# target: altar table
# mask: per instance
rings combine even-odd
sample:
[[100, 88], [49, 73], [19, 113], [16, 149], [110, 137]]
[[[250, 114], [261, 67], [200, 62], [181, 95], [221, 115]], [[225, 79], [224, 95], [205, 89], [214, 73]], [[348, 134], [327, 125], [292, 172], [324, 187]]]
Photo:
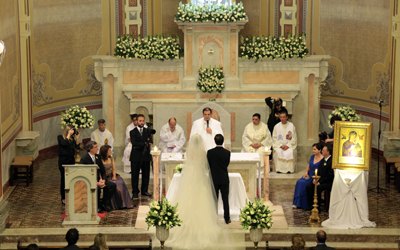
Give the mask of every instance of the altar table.
[[[247, 196], [250, 200], [254, 201], [257, 194], [257, 176], [258, 178], [258, 187], [261, 192], [260, 157], [258, 153], [231, 153], [231, 157], [230, 164], [228, 168], [228, 173], [240, 173], [244, 183]], [[176, 153], [163, 153], [161, 156], [161, 163], [165, 168], [165, 188], [167, 193], [174, 174], [174, 168], [179, 164], [184, 164], [186, 160], [185, 154]]]
[[[232, 221], [239, 221], [240, 209], [244, 207], [246, 199], [248, 199], [242, 177], [239, 173], [229, 173], [229, 178], [230, 182], [229, 189], [229, 204], [230, 216]], [[182, 174], [178, 173], [175, 173], [169, 187], [166, 197], [169, 201], [175, 196], [178, 191], [181, 178]], [[220, 193], [218, 200], [218, 213], [219, 219], [223, 219], [224, 212], [223, 207], [222, 199]], [[184, 187], [179, 187], [182, 188]]]

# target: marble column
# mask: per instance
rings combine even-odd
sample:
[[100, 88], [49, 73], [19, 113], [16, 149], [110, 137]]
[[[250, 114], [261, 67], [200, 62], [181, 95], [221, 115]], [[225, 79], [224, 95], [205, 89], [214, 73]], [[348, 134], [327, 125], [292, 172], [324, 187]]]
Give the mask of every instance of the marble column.
[[267, 147], [265, 151], [265, 149], [263, 150], [264, 160], [264, 178], [263, 189], [263, 193], [264, 201], [269, 201], [269, 174], [270, 170], [269, 161], [269, 157], [271, 153], [271, 150], [267, 150], [269, 149]]
[[151, 152], [151, 154], [153, 158], [153, 198], [155, 201], [159, 201], [160, 199], [160, 193], [161, 195], [160, 186], [159, 174], [160, 172], [160, 155], [161, 151], [156, 148], [158, 147], [155, 147]]

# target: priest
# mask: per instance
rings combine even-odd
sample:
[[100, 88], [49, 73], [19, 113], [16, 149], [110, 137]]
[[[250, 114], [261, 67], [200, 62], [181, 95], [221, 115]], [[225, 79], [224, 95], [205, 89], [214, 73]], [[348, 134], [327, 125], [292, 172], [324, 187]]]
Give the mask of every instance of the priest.
[[206, 152], [207, 151], [215, 147], [216, 145], [214, 139], [215, 135], [219, 134], [223, 135], [222, 127], [220, 122], [212, 118], [211, 119], [212, 112], [211, 108], [207, 107], [203, 109], [203, 118], [196, 120], [193, 124], [191, 131], [190, 137], [195, 134], [199, 134], [202, 136], [204, 143]]
[[129, 174], [131, 171], [131, 167], [130, 156], [132, 148], [132, 145], [130, 139], [130, 131], [134, 129], [137, 125], [137, 114], [130, 114], [131, 122], [128, 126], [127, 125], [126, 132], [125, 144], [124, 155], [122, 159], [122, 160], [124, 167], [124, 172]]
[[185, 144], [186, 140], [182, 127], [177, 124], [176, 118], [173, 117], [169, 119], [168, 123], [164, 125], [161, 129], [160, 136], [161, 140], [159, 144], [159, 147], [163, 154], [164, 153], [182, 153], [183, 151], [183, 145]]
[[275, 152], [273, 157], [277, 174], [278, 173], [294, 173], [294, 153], [296, 149], [297, 145], [297, 136], [296, 132], [295, 127], [291, 122], [288, 122], [288, 113], [286, 109], [283, 109], [279, 115], [281, 122], [277, 124], [274, 128], [273, 133], [273, 148]]
[[266, 124], [260, 121], [261, 114], [255, 113], [252, 118], [252, 123], [249, 123], [245, 128], [242, 138], [242, 153], [260, 153], [261, 167], [264, 167], [264, 156], [262, 152], [266, 146], [269, 150], [272, 145], [272, 140], [270, 132]]
[[106, 121], [103, 119], [99, 119], [98, 122], [98, 129], [97, 129], [91, 133], [91, 141], [96, 141], [98, 144], [98, 149], [97, 153], [99, 153], [100, 148], [104, 145], [108, 145], [111, 146], [111, 150], [113, 150], [113, 143], [114, 139], [112, 133], [108, 130], [106, 128]]

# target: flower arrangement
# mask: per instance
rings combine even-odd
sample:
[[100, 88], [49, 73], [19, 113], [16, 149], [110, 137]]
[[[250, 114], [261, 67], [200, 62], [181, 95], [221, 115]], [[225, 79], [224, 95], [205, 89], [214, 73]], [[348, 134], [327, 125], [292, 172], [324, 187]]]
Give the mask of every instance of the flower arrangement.
[[230, 6], [221, 5], [215, 4], [211, 5], [193, 4], [184, 4], [183, 5], [181, 1], [178, 6], [178, 12], [175, 16], [175, 21], [188, 22], [212, 22], [216, 23], [227, 22], [227, 23], [231, 22], [244, 21], [247, 17], [244, 11], [243, 3], [236, 4], [235, 2]]
[[81, 107], [77, 105], [74, 106], [70, 105], [72, 106], [64, 112], [61, 112], [61, 124], [59, 124], [63, 129], [66, 125], [70, 124], [76, 128], [88, 128], [93, 129], [94, 123], [95, 123], [95, 119], [90, 112], [90, 111], [85, 108], [85, 106]]
[[275, 210], [272, 211], [268, 209], [269, 207], [264, 205], [264, 199], [259, 200], [258, 201], [256, 197], [254, 204], [246, 199], [246, 206], [240, 210], [240, 220], [242, 227], [242, 229], [247, 230], [260, 228], [264, 228], [271, 229], [273, 222], [271, 215]]
[[221, 93], [221, 91], [225, 88], [224, 81], [224, 77], [223, 70], [220, 66], [212, 68], [211, 66], [207, 68], [200, 67], [199, 72], [198, 70], [199, 75], [199, 79], [197, 85], [202, 92], [207, 93], [211, 93], [214, 91]]
[[329, 116], [327, 121], [329, 125], [330, 128], [332, 128], [332, 125], [330, 124], [330, 120], [334, 115], [339, 116], [342, 120], [343, 121], [350, 121], [357, 122], [361, 121], [361, 114], [356, 114], [356, 110], [350, 107], [350, 105], [349, 105], [346, 107], [339, 105], [339, 107], [335, 107], [335, 109]]
[[181, 226], [182, 221], [179, 218], [179, 213], [177, 210], [178, 204], [172, 207], [171, 202], [169, 202], [163, 195], [163, 199], [161, 201], [155, 202], [153, 199], [150, 205], [150, 210], [147, 214], [147, 216], [145, 220], [148, 225], [148, 231], [151, 226], [160, 226], [167, 230], [172, 228], [176, 226]]
[[179, 59], [179, 56], [183, 53], [183, 49], [179, 45], [180, 41], [178, 36], [173, 37], [171, 36], [158, 35], [154, 36], [147, 36], [141, 39], [140, 34], [137, 39], [130, 35], [124, 35], [117, 39], [117, 43], [115, 49], [115, 56], [129, 60], [133, 58], [140, 59], [157, 59], [163, 61], [169, 59]]
[[300, 36], [294, 35], [289, 34], [288, 37], [280, 36], [279, 38], [271, 36], [267, 37], [262, 36], [260, 37], [253, 36], [244, 38], [245, 37], [241, 37], [241, 43], [240, 47], [241, 51], [240, 57], [247, 60], [251, 59], [257, 61], [266, 59], [270, 59], [275, 60], [278, 58], [286, 59], [291, 58], [305, 58], [308, 51], [306, 44], [306, 36], [304, 33]]
[[175, 168], [175, 170], [174, 168], [175, 173], [181, 173], [184, 166], [183, 164], [178, 164]]

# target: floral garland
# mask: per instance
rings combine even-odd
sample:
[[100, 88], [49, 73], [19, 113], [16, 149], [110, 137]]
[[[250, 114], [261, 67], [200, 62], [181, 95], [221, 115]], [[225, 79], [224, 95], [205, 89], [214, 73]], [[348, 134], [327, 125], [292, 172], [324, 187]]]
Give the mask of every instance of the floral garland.
[[271, 229], [273, 222], [272, 218], [272, 214], [275, 210], [272, 211], [268, 209], [269, 207], [264, 205], [264, 199], [259, 200], [258, 201], [256, 197], [254, 203], [246, 199], [246, 206], [240, 210], [240, 220], [242, 227], [242, 229], [247, 230], [260, 228], [264, 228]]
[[245, 37], [241, 37], [241, 43], [240, 47], [241, 51], [241, 58], [246, 59], [254, 59], [256, 62], [260, 60], [269, 59], [275, 60], [278, 58], [286, 59], [289, 58], [305, 58], [308, 51], [306, 44], [306, 37], [304, 33], [300, 36], [294, 35], [289, 34], [288, 37], [282, 36], [278, 38], [273, 36], [267, 37], [262, 36], [260, 37], [253, 36], [244, 38]]
[[124, 35], [117, 39], [117, 43], [115, 49], [115, 56], [129, 60], [133, 58], [140, 59], [157, 59], [163, 61], [167, 59], [179, 59], [179, 56], [183, 53], [183, 49], [179, 45], [180, 41], [178, 36], [174, 37], [170, 36], [159, 35], [155, 36], [147, 36], [141, 39], [140, 34], [137, 39], [130, 35]]
[[182, 221], [179, 218], [179, 213], [177, 210], [178, 205], [172, 206], [170, 202], [164, 197], [161, 201], [155, 202], [153, 199], [150, 205], [150, 210], [147, 214], [147, 216], [145, 220], [148, 225], [148, 231], [151, 226], [160, 226], [167, 230], [172, 228], [176, 226], [181, 226]]
[[93, 129], [95, 119], [90, 112], [90, 111], [85, 108], [85, 106], [81, 107], [77, 105], [73, 106], [71, 104], [71, 107], [64, 112], [61, 112], [61, 124], [59, 124], [63, 129], [66, 125], [70, 124], [76, 128], [88, 128]]
[[188, 22], [213, 22], [215, 23], [228, 22], [244, 21], [247, 17], [244, 11], [243, 3], [236, 4], [235, 1], [231, 6], [219, 5], [215, 4], [213, 5], [191, 4], [184, 4], [183, 5], [181, 1], [178, 6], [178, 12], [175, 16], [175, 21]]
[[361, 114], [356, 115], [356, 110], [350, 107], [350, 105], [349, 105], [346, 107], [339, 105], [339, 107], [335, 107], [335, 110], [327, 117], [329, 118], [327, 121], [329, 125], [330, 128], [332, 128], [332, 126], [330, 123], [330, 119], [334, 116], [338, 116], [344, 121], [360, 122], [361, 120]]
[[199, 75], [199, 79], [197, 85], [202, 92], [207, 93], [211, 93], [214, 91], [221, 93], [222, 89], [226, 88], [225, 87], [224, 82], [224, 77], [223, 70], [220, 66], [212, 68], [213, 67], [206, 68], [200, 67], [199, 72], [198, 70]]

